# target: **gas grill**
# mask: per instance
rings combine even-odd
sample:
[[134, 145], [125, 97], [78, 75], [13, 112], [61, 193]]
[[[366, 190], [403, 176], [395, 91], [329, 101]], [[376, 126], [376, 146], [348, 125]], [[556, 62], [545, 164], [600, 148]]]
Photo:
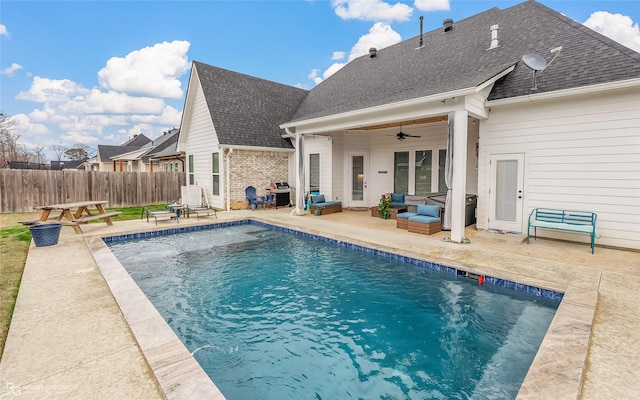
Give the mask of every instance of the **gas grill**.
[[287, 182], [276, 182], [275, 189], [270, 189], [270, 194], [273, 194], [275, 197], [276, 210], [280, 206], [287, 206], [291, 207], [292, 203], [291, 202], [291, 194], [292, 190], [289, 186]]

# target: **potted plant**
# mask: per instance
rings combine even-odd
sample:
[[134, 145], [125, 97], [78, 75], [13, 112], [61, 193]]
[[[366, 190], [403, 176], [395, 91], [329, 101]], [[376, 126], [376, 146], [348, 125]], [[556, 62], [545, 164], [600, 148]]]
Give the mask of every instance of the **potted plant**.
[[386, 193], [380, 197], [382, 198], [381, 199], [377, 208], [379, 215], [380, 219], [389, 219], [391, 214], [391, 203], [392, 199], [390, 193]]

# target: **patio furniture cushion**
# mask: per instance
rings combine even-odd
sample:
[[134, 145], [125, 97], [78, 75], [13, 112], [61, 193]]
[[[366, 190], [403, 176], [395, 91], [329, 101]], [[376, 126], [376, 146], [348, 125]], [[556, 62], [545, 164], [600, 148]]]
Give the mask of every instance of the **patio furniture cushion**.
[[321, 194], [320, 195], [312, 196], [312, 203], [325, 203], [325, 196]]
[[396, 207], [401, 208], [406, 207], [405, 200], [405, 195], [400, 193], [391, 193], [390, 195], [391, 197], [391, 201], [390, 206], [392, 207]]
[[400, 219], [408, 219], [411, 217], [417, 216], [418, 215], [417, 213], [409, 212], [406, 212], [402, 213], [398, 213], [397, 218]]
[[436, 205], [430, 205], [421, 204], [417, 205], [417, 214], [421, 216], [436, 217], [434, 218], [440, 219], [440, 206]]
[[421, 215], [415, 215], [417, 216], [410, 217], [409, 220], [411, 222], [418, 222], [426, 224], [428, 224], [436, 222], [440, 222], [440, 218], [438, 217], [429, 216]]

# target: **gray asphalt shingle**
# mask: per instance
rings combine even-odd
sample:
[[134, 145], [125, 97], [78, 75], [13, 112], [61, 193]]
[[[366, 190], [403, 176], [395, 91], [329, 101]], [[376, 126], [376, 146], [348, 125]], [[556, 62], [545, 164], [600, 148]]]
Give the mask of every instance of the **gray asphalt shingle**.
[[193, 64], [197, 72], [218, 137], [220, 145], [238, 145], [271, 148], [292, 148], [290, 141], [281, 137], [286, 132], [279, 128], [280, 124], [290, 119], [303, 98], [308, 94], [306, 90], [269, 81], [208, 65], [194, 60]]

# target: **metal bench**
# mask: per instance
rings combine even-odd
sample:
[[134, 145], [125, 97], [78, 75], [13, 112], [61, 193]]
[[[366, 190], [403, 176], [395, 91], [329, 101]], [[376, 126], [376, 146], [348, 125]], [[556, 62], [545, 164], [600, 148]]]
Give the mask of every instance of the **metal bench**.
[[534, 208], [531, 212], [529, 216], [527, 238], [527, 242], [529, 245], [531, 228], [534, 228], [534, 241], [537, 237], [537, 228], [589, 234], [591, 238], [591, 251], [594, 255], [595, 239], [600, 237], [596, 230], [596, 224], [597, 214], [592, 212], [538, 208]]

